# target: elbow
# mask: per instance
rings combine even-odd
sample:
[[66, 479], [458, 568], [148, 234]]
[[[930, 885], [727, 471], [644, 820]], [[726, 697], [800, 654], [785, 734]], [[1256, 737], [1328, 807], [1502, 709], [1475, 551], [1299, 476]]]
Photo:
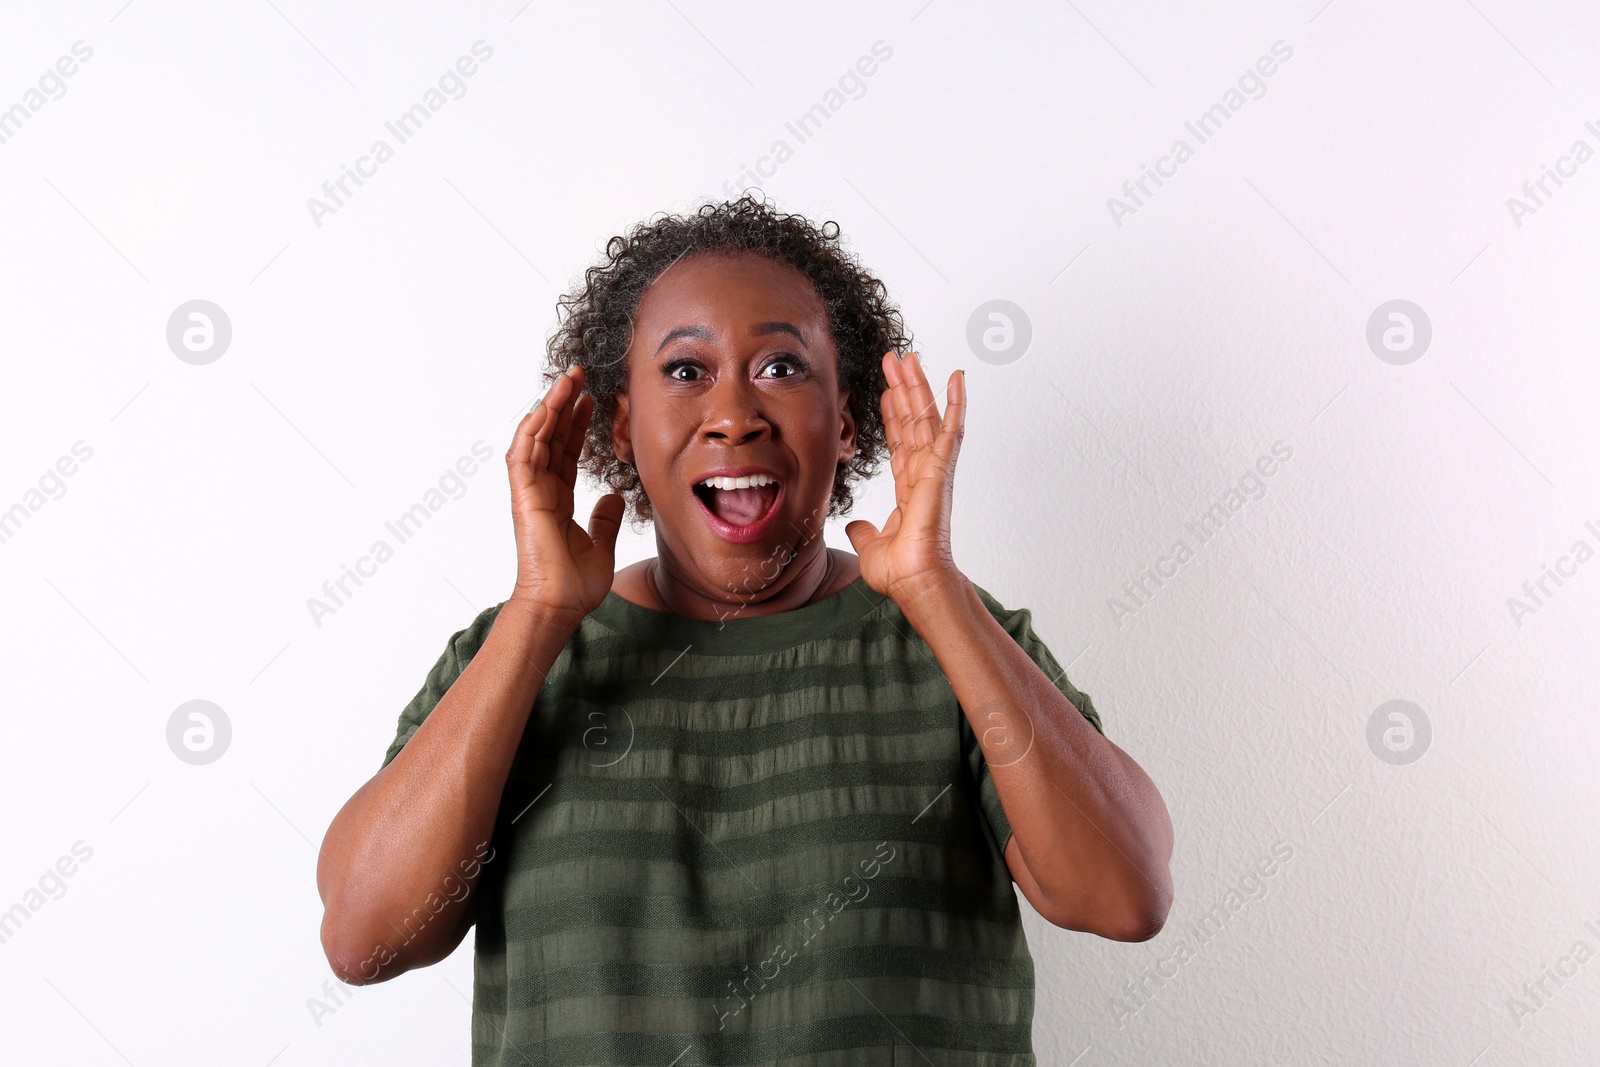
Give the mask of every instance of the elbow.
[[397, 971], [383, 972], [379, 965], [378, 952], [355, 947], [355, 940], [346, 935], [339, 925], [330, 920], [331, 913], [325, 913], [320, 934], [321, 946], [331, 969], [340, 982], [353, 986], [373, 984], [394, 976]]
[[1139, 897], [1119, 920], [1101, 933], [1105, 938], [1126, 942], [1144, 942], [1155, 938], [1165, 926], [1174, 899], [1170, 879], [1163, 879], [1163, 886], [1146, 888], [1150, 890]]
[[333, 973], [338, 980], [346, 985], [355, 986], [374, 984], [395, 976], [394, 970], [386, 973], [381, 970], [370, 955], [364, 956], [359, 952], [349, 953], [330, 948], [324, 943], [324, 952]]
[[328, 955], [330, 967], [338, 981], [347, 986], [358, 986], [372, 984], [378, 980], [376, 977], [370, 979], [362, 976], [359, 970], [349, 965], [345, 958]]
[[1146, 942], [1159, 935], [1166, 923], [1173, 901], [1173, 893], [1170, 879], [1164, 877], [1159, 885], [1143, 884], [1142, 889], [1127, 892], [1113, 901], [1106, 901], [1087, 915], [1081, 910], [1069, 914], [1053, 909], [1055, 913], [1044, 916], [1057, 927], [1091, 933], [1110, 940], [1125, 942]]
[[1133, 943], [1149, 941], [1158, 935], [1164, 927], [1166, 919], [1166, 912], [1148, 912], [1137, 916], [1134, 920], [1103, 932], [1101, 936], [1113, 940]]

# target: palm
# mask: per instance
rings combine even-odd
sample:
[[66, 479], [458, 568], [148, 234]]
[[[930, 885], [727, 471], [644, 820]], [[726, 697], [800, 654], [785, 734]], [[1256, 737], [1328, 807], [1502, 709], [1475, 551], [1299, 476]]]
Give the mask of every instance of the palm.
[[950, 518], [955, 464], [963, 432], [965, 403], [964, 378], [957, 371], [947, 384], [947, 404], [942, 420], [919, 359], [913, 356], [902, 362], [891, 353], [884, 357], [884, 370], [889, 386], [880, 398], [896, 494], [896, 505], [880, 530], [861, 519], [847, 525], [846, 531], [857, 551], [862, 576], [874, 590], [899, 599], [956, 572], [950, 545]]

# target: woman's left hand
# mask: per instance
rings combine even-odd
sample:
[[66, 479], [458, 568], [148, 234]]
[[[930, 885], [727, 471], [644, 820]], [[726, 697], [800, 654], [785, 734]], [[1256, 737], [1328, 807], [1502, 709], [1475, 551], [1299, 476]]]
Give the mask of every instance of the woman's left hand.
[[947, 403], [942, 419], [919, 357], [913, 352], [903, 362], [891, 351], [882, 358], [888, 384], [880, 403], [896, 492], [896, 506], [880, 531], [865, 519], [846, 524], [845, 531], [857, 551], [862, 576], [874, 590], [891, 597], [903, 608], [927, 592], [962, 578], [951, 555], [950, 522], [955, 464], [964, 430], [965, 397], [964, 374], [957, 370], [947, 382]]

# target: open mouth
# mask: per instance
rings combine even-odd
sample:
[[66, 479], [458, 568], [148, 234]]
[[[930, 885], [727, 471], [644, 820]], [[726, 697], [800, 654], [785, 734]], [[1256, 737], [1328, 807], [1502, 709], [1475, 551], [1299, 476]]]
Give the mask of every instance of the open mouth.
[[726, 540], [741, 542], [754, 540], [762, 536], [775, 518], [779, 501], [783, 494], [783, 485], [770, 475], [758, 475], [737, 478], [717, 477], [704, 480], [693, 487], [693, 491], [713, 529]]

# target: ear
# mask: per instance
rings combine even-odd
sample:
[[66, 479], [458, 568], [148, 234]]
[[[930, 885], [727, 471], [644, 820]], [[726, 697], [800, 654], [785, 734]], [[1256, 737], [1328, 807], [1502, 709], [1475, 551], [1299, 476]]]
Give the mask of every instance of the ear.
[[626, 393], [619, 393], [614, 398], [615, 408], [611, 424], [614, 451], [618, 459], [630, 464], [635, 461], [632, 448], [628, 404], [628, 397]]
[[852, 408], [853, 391], [848, 390], [841, 393], [840, 401], [841, 429], [839, 461], [843, 463], [854, 458], [857, 452], [856, 440], [857, 424]]

